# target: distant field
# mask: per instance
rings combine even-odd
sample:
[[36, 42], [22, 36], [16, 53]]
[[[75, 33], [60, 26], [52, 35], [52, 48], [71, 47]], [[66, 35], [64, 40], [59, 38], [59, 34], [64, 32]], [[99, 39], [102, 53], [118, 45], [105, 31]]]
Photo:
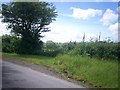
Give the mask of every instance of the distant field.
[[65, 55], [59, 56], [53, 58], [53, 57], [38, 56], [32, 55], [21, 55], [13, 54], [3, 53], [4, 58], [5, 57], [14, 58], [19, 58], [24, 61], [35, 64], [39, 65], [41, 64], [48, 67], [53, 69], [54, 70], [58, 72], [60, 72], [61, 75], [64, 75], [64, 77], [75, 79], [75, 80], [80, 81], [91, 87], [96, 87], [113, 88], [117, 88], [118, 86], [118, 62], [114, 60], [100, 60], [93, 58], [92, 59], [88, 57], [76, 56]]

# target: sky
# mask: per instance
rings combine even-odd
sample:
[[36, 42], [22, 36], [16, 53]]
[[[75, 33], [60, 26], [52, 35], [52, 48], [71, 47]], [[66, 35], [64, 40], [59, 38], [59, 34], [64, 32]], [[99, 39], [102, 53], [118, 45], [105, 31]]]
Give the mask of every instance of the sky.
[[[118, 7], [118, 2], [114, 2], [114, 0], [113, 0], [110, 2], [102, 2], [102, 0], [96, 0], [96, 2], [65, 2], [62, 0], [62, 2], [52, 2], [56, 8], [57, 13], [58, 11], [58, 16], [56, 17], [56, 21], [53, 21], [49, 26], [51, 31], [50, 32], [46, 32], [42, 34], [44, 37], [42, 40], [45, 42], [49, 40], [51, 40], [55, 42], [64, 42], [75, 41], [79, 42], [82, 41], [84, 34], [85, 36], [85, 41], [89, 41], [91, 39], [96, 40], [94, 39], [98, 38], [100, 34], [101, 36], [100, 40], [106, 40], [109, 38], [113, 41], [118, 41], [118, 11], [120, 10]], [[9, 33], [10, 30], [7, 30], [5, 26], [8, 25], [0, 22], [0, 33], [1, 31], [0, 35], [6, 34], [10, 34]]]

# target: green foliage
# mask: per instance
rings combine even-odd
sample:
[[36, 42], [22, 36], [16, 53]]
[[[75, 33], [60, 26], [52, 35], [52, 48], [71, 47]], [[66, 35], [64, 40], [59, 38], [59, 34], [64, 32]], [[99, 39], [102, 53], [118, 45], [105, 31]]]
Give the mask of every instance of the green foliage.
[[[3, 47], [2, 48], [3, 52], [14, 52], [18, 53], [23, 52], [22, 50], [21, 52], [21, 48], [24, 48], [24, 54], [25, 52], [27, 55], [26, 51], [30, 50], [29, 53], [33, 53], [38, 55], [51, 56], [53, 57], [61, 54], [79, 55], [85, 56], [89, 56], [91, 58], [95, 57], [100, 59], [104, 59], [119, 60], [120, 47], [119, 43], [107, 42], [78, 42], [80, 43], [76, 42], [61, 43], [57, 43], [50, 41], [45, 42], [47, 43], [39, 42], [39, 43], [36, 51], [31, 50], [33, 49], [31, 46], [31, 45], [30, 41], [28, 45], [28, 42], [24, 42], [19, 38], [15, 36], [8, 35], [4, 35], [3, 37], [2, 35], [2, 40], [3, 44], [2, 42]], [[34, 40], [31, 42], [35, 43], [36, 41]], [[34, 44], [34, 48], [35, 48], [36, 48], [36, 44]], [[42, 47], [42, 51], [41, 49]]]
[[68, 53], [72, 55], [77, 55], [75, 54], [79, 55], [83, 55], [81, 56], [86, 55], [90, 57], [90, 58], [95, 57], [96, 57], [100, 59], [108, 59], [119, 60], [119, 47], [118, 43], [108, 42], [81, 42], [79, 43], [78, 43], [74, 46], [75, 48], [68, 52]]
[[7, 4], [2, 4], [2, 15], [3, 17], [2, 22], [8, 23], [8, 28], [10, 28], [12, 33], [22, 38], [21, 39], [20, 43], [19, 52], [17, 53], [34, 54], [38, 52], [38, 48], [40, 50], [42, 46], [42, 41], [39, 39], [43, 37], [42, 35], [41, 37], [41, 33], [50, 31], [46, 26], [50, 24], [53, 20], [54, 21], [57, 15], [55, 11], [55, 7], [51, 4], [46, 2], [39, 2], [35, 0], [37, 2], [14, 2]]
[[76, 42], [62, 43], [56, 43], [52, 41], [47, 41], [44, 45], [44, 55], [51, 56], [56, 56], [60, 54], [65, 54], [69, 52], [69, 53], [76, 48], [77, 43]]
[[47, 41], [45, 44], [45, 48], [49, 51], [52, 50], [56, 50], [58, 48], [57, 44], [51, 41]]
[[86, 55], [90, 56], [92, 59], [93, 55], [94, 57], [96, 53], [96, 48], [95, 50], [96, 46], [92, 43], [87, 43], [86, 48], [85, 46]]
[[118, 52], [118, 48], [117, 50], [118, 44], [119, 43], [115, 43], [109, 42], [110, 43], [106, 42], [99, 42], [101, 43], [97, 43], [96, 47], [97, 45], [96, 50], [97, 53], [96, 53], [99, 58], [104, 59], [108, 59], [106, 58], [113, 59], [118, 59], [118, 54], [117, 56]]
[[9, 35], [3, 35], [2, 38], [2, 51], [4, 52], [8, 52], [12, 53], [13, 52], [17, 52], [19, 47], [19, 43], [20, 39], [18, 37]]
[[52, 56], [53, 57], [58, 55], [58, 54], [62, 52], [60, 44], [52, 42], [53, 41], [46, 41], [48, 42], [44, 43], [44, 47], [43, 50], [44, 50], [42, 54], [41, 52], [41, 55], [48, 56]]
[[115, 60], [119, 60], [119, 54], [120, 50], [119, 52], [120, 47], [119, 47], [120, 45], [117, 44], [119, 43], [109, 42], [104, 41], [106, 42], [75, 42], [61, 43], [57, 43], [50, 41], [49, 41], [45, 43], [44, 46], [44, 51], [49, 54], [47, 55], [50, 56], [50, 52], [52, 56], [55, 56], [59, 54], [65, 54], [76, 55], [89, 56], [91, 58], [95, 57], [101, 59], [108, 59]]

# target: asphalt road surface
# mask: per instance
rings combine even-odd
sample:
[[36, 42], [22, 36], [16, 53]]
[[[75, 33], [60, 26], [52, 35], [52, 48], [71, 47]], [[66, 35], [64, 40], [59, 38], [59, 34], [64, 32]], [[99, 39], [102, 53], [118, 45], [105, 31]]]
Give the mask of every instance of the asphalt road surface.
[[61, 79], [48, 75], [45, 74], [38, 71], [33, 70], [29, 68], [18, 65], [8, 62], [4, 61], [3, 63], [2, 61], [2, 87], [5, 88], [85, 88], [81, 86], [75, 84]]

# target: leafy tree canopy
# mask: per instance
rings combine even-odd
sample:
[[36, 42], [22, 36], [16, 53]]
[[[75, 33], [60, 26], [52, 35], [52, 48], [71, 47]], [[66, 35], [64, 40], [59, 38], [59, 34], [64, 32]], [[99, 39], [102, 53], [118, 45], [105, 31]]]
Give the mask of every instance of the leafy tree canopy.
[[[2, 4], [2, 22], [8, 23], [8, 27], [6, 28], [10, 28], [12, 33], [14, 33], [16, 35], [21, 37], [21, 46], [20, 44], [21, 52], [19, 53], [31, 53], [35, 52], [38, 48], [40, 48], [42, 44], [40, 40], [41, 37], [44, 37], [41, 34], [41, 33], [50, 31], [45, 27], [48, 25], [53, 21], [54, 21], [57, 15], [57, 13], [53, 4], [51, 3], [43, 2], [39, 2], [36, 0], [34, 1], [36, 2], [13, 2], [9, 4]], [[31, 0], [33, 1], [35, 0]]]

